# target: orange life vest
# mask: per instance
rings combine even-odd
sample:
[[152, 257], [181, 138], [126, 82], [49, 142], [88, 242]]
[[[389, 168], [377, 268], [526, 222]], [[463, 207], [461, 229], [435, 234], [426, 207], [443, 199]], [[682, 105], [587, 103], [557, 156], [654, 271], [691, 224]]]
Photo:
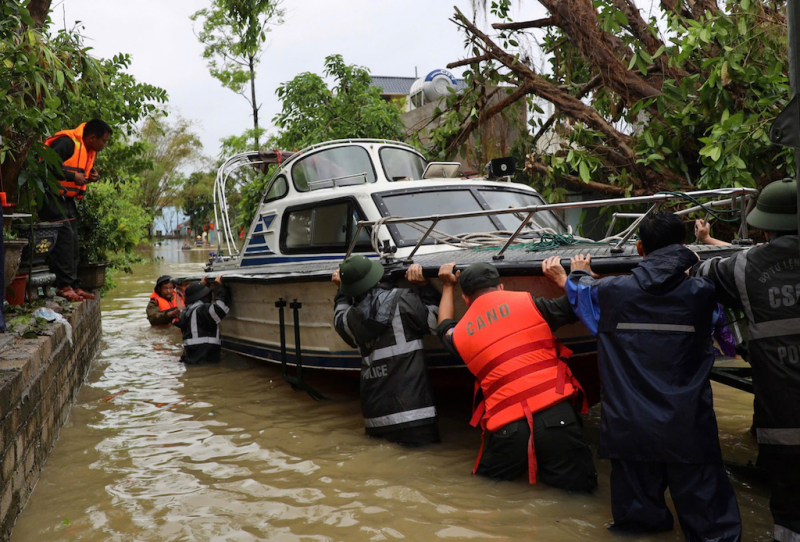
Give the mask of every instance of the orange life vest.
[[[583, 392], [564, 361], [573, 354], [557, 340], [536, 307], [528, 292], [508, 292], [499, 290], [479, 296], [471, 305], [454, 330], [453, 340], [456, 348], [469, 369], [476, 377], [476, 395], [480, 387], [484, 399], [474, 410], [471, 424], [493, 432], [512, 422], [526, 418], [531, 430], [528, 453], [530, 483], [536, 483], [536, 462], [533, 444], [533, 414], [565, 400], [578, 399]], [[480, 453], [474, 468], [476, 472], [481, 457]], [[583, 409], [587, 406], [584, 400]]]
[[[172, 310], [176, 308], [184, 308], [184, 300], [179, 296], [173, 293], [173, 297], [171, 301], [164, 298], [155, 292], [152, 292], [150, 298], [151, 299], [156, 299], [159, 305], [159, 309], [163, 312]], [[174, 322], [178, 320], [178, 316], [172, 320]]]
[[[83, 132], [86, 123], [83, 123], [73, 130], [66, 130], [58, 132], [45, 141], [46, 145], [51, 146], [54, 141], [61, 137], [68, 137], [73, 141], [75, 148], [71, 157], [62, 163], [62, 170], [66, 172], [81, 173], [87, 178], [93, 166], [97, 153], [86, 148], [83, 141]], [[59, 181], [62, 187], [60, 194], [68, 197], [83, 198], [86, 190], [86, 185], [81, 185], [61, 178]]]

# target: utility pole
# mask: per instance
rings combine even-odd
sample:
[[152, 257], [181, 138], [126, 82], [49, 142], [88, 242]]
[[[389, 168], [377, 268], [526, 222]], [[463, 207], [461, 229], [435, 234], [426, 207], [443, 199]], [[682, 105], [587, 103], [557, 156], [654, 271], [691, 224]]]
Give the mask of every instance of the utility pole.
[[768, 135], [773, 143], [794, 148], [795, 162], [795, 177], [798, 188], [797, 200], [798, 206], [798, 231], [800, 235], [800, 98], [798, 94], [800, 90], [800, 0], [787, 0], [787, 24], [790, 92], [792, 96], [790, 103], [775, 119]]
[[[787, 27], [789, 51], [789, 69], [790, 91], [795, 99], [800, 89], [798, 86], [798, 80], [800, 73], [798, 64], [800, 61], [800, 0], [789, 0], [787, 4]], [[800, 149], [796, 145], [794, 149], [795, 155], [795, 177], [798, 190], [797, 198], [798, 208], [798, 234], [800, 234]], [[794, 119], [796, 131], [800, 132], [800, 107], [798, 107]]]

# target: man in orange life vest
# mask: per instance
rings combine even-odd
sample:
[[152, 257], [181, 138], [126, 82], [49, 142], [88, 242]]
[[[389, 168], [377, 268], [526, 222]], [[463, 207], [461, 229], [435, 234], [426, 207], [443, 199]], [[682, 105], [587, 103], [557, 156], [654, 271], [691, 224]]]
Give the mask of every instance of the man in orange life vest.
[[[597, 487], [597, 475], [590, 450], [583, 434], [582, 422], [572, 406], [585, 407], [582, 390], [564, 361], [571, 353], [553, 337], [552, 330], [577, 321], [566, 297], [555, 299], [533, 298], [529, 293], [504, 291], [497, 268], [487, 263], [478, 263], [457, 274], [453, 274], [454, 264], [446, 264], [438, 271], [443, 287], [438, 319], [438, 335], [447, 349], [462, 359], [477, 379], [476, 392], [480, 389], [484, 399], [475, 410], [471, 424], [482, 426], [484, 443], [473, 472], [500, 480], [513, 480], [528, 472], [530, 482], [535, 484], [537, 476], [546, 484], [568, 490], [591, 491]], [[454, 288], [458, 282], [461, 286], [468, 311], [460, 321], [454, 321]]]
[[150, 297], [146, 310], [148, 320], [152, 326], [161, 326], [168, 325], [177, 321], [181, 311], [185, 306], [183, 297], [178, 295], [174, 288], [171, 276], [163, 275], [157, 280], [154, 290]]
[[76, 200], [82, 199], [85, 193], [87, 183], [95, 182], [100, 178], [97, 170], [93, 168], [96, 154], [105, 148], [112, 133], [111, 127], [102, 120], [94, 119], [71, 130], [60, 131], [44, 142], [60, 156], [62, 162], [61, 173], [51, 170], [62, 186], [58, 195], [48, 194], [39, 213], [41, 220], [64, 223], [59, 231], [51, 257], [51, 268], [56, 276], [56, 293], [70, 301], [79, 301], [83, 299], [94, 299], [94, 295], [81, 289], [77, 273], [79, 258], [79, 242], [77, 224], [77, 211]]

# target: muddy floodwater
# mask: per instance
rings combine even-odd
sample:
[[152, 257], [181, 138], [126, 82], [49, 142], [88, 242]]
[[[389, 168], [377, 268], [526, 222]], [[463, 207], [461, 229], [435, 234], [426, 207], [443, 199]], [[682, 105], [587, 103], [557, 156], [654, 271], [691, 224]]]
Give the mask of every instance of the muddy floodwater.
[[[412, 451], [364, 436], [355, 378], [312, 374], [311, 382], [331, 399], [320, 403], [284, 384], [278, 369], [258, 361], [224, 353], [220, 365], [187, 368], [178, 361], [181, 349], [178, 330], [150, 328], [144, 310], [156, 276], [200, 270], [204, 251], [180, 251], [177, 243], [152, 249], [164, 262], [136, 265], [133, 275], [118, 276], [119, 286], [102, 300], [103, 344], [30, 500], [13, 531], [12, 541], [286, 541], [451, 540], [484, 539], [568, 541], [580, 540], [683, 541], [677, 522], [674, 532], [646, 537], [613, 535], [605, 527], [611, 521], [608, 460], [597, 461], [600, 488], [594, 495], [574, 495], [542, 485], [530, 486], [525, 480], [499, 483], [470, 475], [480, 443], [480, 433], [468, 426], [470, 390], [437, 387], [442, 444]], [[725, 458], [743, 463], [756, 458], [756, 444], [748, 432], [752, 415], [752, 395], [714, 384], [715, 403]], [[772, 540], [767, 489], [736, 471], [732, 478], [743, 518], [744, 540]], [[585, 424], [595, 452], [600, 414], [595, 407]]]

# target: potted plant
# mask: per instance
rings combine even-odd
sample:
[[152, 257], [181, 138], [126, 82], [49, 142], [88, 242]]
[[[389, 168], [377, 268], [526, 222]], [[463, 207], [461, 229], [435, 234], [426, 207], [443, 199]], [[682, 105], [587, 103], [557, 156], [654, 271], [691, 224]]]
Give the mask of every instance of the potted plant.
[[20, 266], [23, 249], [28, 246], [28, 240], [23, 240], [17, 239], [16, 234], [12, 231], [3, 231], [4, 239], [5, 256], [4, 265], [4, 290], [9, 286], [14, 279]]
[[108, 232], [104, 231], [102, 217], [92, 211], [91, 198], [87, 196], [86, 201], [79, 208], [80, 263], [78, 269], [78, 275], [81, 282], [81, 287], [86, 290], [93, 290], [102, 288], [105, 283], [105, 272], [108, 265], [109, 236]]

